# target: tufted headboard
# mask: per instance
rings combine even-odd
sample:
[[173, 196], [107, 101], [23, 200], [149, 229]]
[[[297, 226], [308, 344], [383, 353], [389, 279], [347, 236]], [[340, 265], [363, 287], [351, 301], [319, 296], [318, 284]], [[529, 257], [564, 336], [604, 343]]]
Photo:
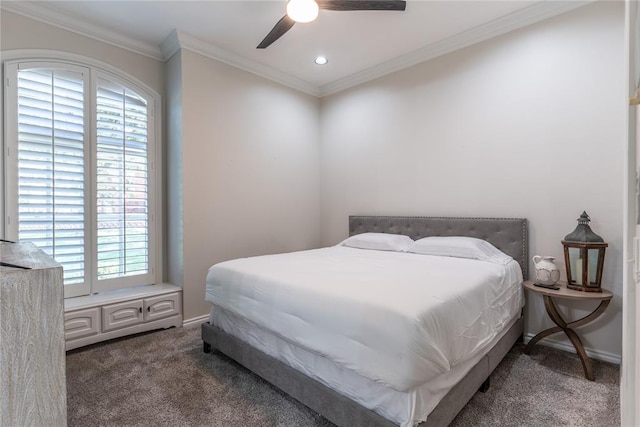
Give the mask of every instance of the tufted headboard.
[[524, 280], [528, 279], [528, 263], [527, 219], [517, 218], [467, 218], [445, 217], [414, 217], [392, 216], [349, 216], [349, 236], [366, 232], [376, 232], [408, 235], [414, 240], [430, 236], [465, 236], [479, 238], [485, 240], [512, 257], [521, 264]]

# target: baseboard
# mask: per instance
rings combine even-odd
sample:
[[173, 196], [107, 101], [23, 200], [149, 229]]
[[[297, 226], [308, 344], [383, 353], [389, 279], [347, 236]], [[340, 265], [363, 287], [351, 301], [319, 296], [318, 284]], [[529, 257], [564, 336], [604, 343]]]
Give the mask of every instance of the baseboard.
[[182, 326], [185, 327], [193, 326], [203, 324], [201, 323], [206, 323], [209, 319], [209, 314], [189, 319], [183, 320]]
[[[589, 358], [603, 361], [620, 365], [621, 363], [621, 356], [619, 355], [599, 350], [592, 349], [584, 347]], [[545, 345], [552, 348], [576, 354], [575, 347], [569, 342], [564, 342], [546, 338], [537, 343], [540, 345]], [[536, 334], [531, 333], [524, 333], [524, 341], [526, 345]]]

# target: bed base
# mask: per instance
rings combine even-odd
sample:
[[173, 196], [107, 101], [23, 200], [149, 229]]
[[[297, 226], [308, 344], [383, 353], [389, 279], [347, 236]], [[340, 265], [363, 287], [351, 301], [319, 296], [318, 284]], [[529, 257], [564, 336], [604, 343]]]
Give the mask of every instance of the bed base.
[[[203, 351], [207, 353], [214, 349], [229, 357], [275, 386], [340, 427], [391, 427], [395, 424], [324, 385], [255, 348], [209, 323], [204, 323], [202, 327]], [[498, 343], [476, 364], [458, 384], [454, 386], [430, 414], [427, 421], [420, 424], [421, 427], [447, 426], [455, 417], [477, 391], [483, 388], [488, 388], [488, 378], [491, 373], [523, 333], [523, 320], [521, 316]]]

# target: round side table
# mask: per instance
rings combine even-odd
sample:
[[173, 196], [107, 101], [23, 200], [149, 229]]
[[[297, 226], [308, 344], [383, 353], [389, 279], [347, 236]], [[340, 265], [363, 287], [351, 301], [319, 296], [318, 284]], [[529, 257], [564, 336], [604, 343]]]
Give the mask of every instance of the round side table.
[[[585, 292], [568, 289], [564, 283], [558, 283], [559, 290], [549, 289], [535, 286], [533, 281], [525, 281], [524, 284], [525, 289], [543, 296], [546, 311], [551, 319], [557, 326], [541, 331], [531, 339], [524, 349], [524, 354], [529, 354], [534, 345], [542, 339], [552, 334], [563, 331], [567, 336], [573, 345], [582, 363], [586, 379], [593, 381], [595, 378], [591, 362], [586, 353], [579, 337], [574, 329], [587, 324], [599, 317], [607, 308], [613, 295], [610, 291], [602, 288], [602, 292]], [[580, 300], [600, 300], [601, 302], [595, 310], [583, 318], [567, 323], [562, 317], [558, 311], [553, 301], [554, 298]]]

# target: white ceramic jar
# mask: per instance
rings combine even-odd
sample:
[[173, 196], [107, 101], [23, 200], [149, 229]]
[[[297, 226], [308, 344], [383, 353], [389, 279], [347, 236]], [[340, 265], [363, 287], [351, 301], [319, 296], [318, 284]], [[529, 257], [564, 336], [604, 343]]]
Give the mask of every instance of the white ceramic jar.
[[555, 257], [549, 256], [541, 256], [537, 255], [533, 257], [533, 261], [535, 266], [536, 273], [536, 277], [535, 281], [539, 284], [549, 285], [553, 285], [559, 281], [560, 277], [560, 271], [556, 264], [554, 263]]

